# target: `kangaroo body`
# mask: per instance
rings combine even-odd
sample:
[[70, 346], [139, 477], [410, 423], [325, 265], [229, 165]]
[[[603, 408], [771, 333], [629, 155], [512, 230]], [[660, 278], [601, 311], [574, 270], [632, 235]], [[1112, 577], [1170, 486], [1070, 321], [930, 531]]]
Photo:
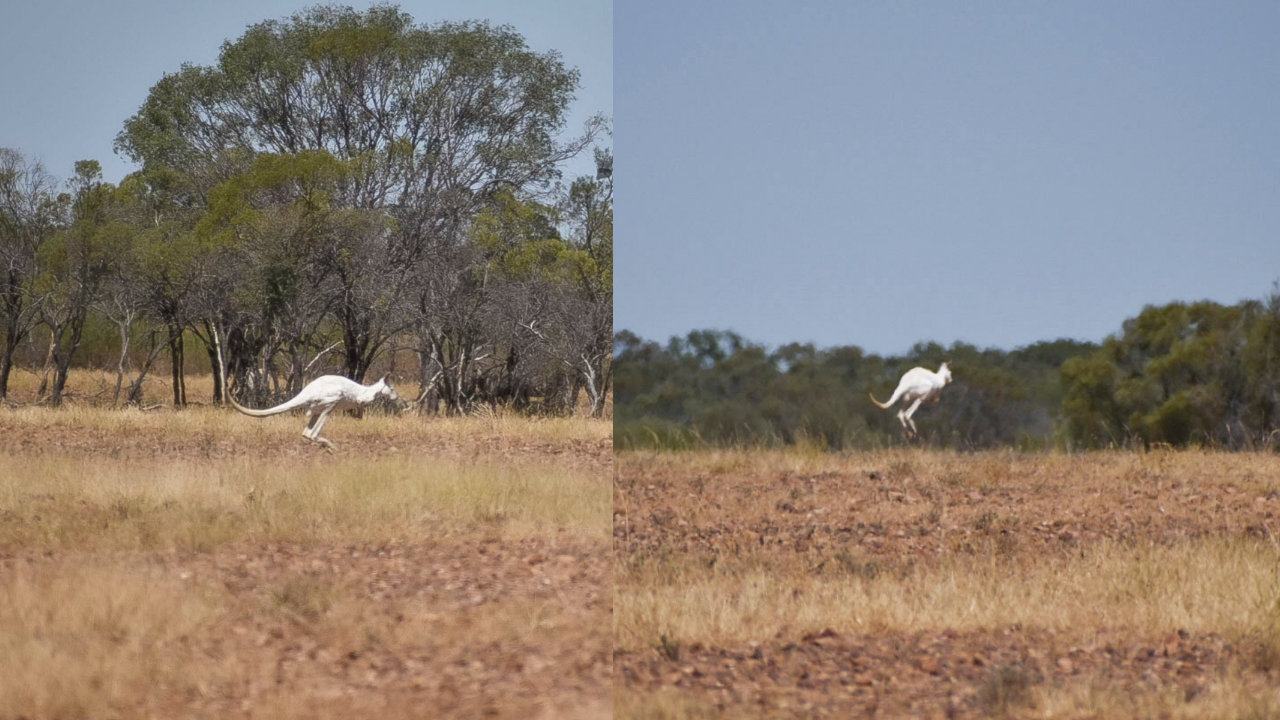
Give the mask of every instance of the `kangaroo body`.
[[914, 437], [918, 432], [911, 415], [926, 401], [937, 403], [940, 399], [940, 391], [953, 379], [947, 363], [943, 363], [936, 373], [922, 367], [913, 368], [904, 374], [890, 399], [883, 404], [870, 395], [872, 402], [882, 409], [889, 409], [900, 400], [904, 403], [897, 416], [908, 439]]
[[302, 433], [307, 439], [324, 445], [331, 450], [334, 446], [332, 442], [320, 436], [320, 432], [334, 410], [360, 409], [372, 403], [379, 397], [385, 397], [393, 401], [398, 399], [398, 394], [386, 381], [385, 376], [372, 386], [366, 386], [345, 377], [336, 375], [326, 375], [313, 380], [294, 398], [272, 408], [257, 410], [244, 407], [228, 394], [228, 399], [237, 410], [252, 417], [264, 417], [299, 409], [305, 410], [309, 419]]

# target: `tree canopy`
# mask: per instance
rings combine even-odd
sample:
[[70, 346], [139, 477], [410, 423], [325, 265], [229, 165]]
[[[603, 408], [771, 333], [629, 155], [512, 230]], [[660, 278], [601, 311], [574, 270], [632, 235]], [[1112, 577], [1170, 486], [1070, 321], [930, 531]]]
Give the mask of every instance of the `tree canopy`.
[[[330, 4], [251, 26], [241, 37], [224, 43], [214, 66], [185, 65], [160, 79], [116, 138], [116, 150], [141, 166], [117, 186], [102, 183], [91, 160], [78, 167], [64, 207], [45, 231], [34, 213], [2, 205], [6, 256], [17, 258], [3, 286], [7, 351], [0, 366], [0, 398], [5, 391], [4, 370], [39, 316], [68, 362], [78, 343], [58, 345], [64, 327], [69, 341], [95, 313], [118, 325], [124, 349], [137, 336], [148, 348], [143, 375], [161, 345], [170, 351], [175, 403], [184, 404], [185, 345], [194, 337], [215, 366], [222, 355], [233, 390], [253, 402], [296, 391], [309, 373], [324, 367], [361, 381], [379, 357], [395, 369], [399, 352], [413, 355], [421, 407], [462, 413], [478, 403], [508, 402], [562, 412], [585, 389], [593, 412], [602, 412], [611, 381], [612, 291], [612, 155], [604, 146], [610, 122], [597, 115], [576, 135], [564, 127], [580, 76], [553, 51], [534, 52], [514, 28], [475, 21], [421, 24], [394, 5], [377, 5], [365, 10]], [[562, 179], [563, 162], [593, 148], [604, 172], [593, 178]], [[27, 205], [51, 205], [47, 184], [14, 181]], [[3, 156], [15, 179], [34, 172], [15, 154]], [[228, 391], [215, 379], [215, 399]]]

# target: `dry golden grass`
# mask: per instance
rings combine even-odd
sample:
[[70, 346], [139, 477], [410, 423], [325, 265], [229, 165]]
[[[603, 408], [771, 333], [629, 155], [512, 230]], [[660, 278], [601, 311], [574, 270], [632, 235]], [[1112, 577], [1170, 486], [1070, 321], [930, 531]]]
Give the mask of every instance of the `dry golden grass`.
[[1202, 694], [1188, 700], [1184, 692], [1174, 689], [1138, 694], [1123, 691], [1101, 680], [1062, 687], [1038, 687], [1030, 690], [1023, 706], [1007, 709], [1010, 715], [1023, 714], [1038, 718], [1168, 718], [1182, 720], [1212, 718], [1264, 719], [1280, 716], [1280, 694], [1243, 680], [1236, 671], [1228, 669], [1222, 673], [1218, 681]]
[[494, 458], [464, 464], [448, 461], [427, 464], [414, 457], [398, 457], [272, 462], [259, 459], [175, 460], [134, 461], [94, 458], [89, 482], [85, 460], [0, 455], [0, 518], [0, 550], [12, 548], [65, 550], [98, 548], [201, 551], [239, 542], [374, 542], [392, 539], [419, 542], [483, 530], [517, 536], [571, 532], [602, 542], [610, 531], [610, 488], [588, 472]]
[[621, 687], [614, 691], [614, 717], [625, 717], [637, 720], [697, 720], [717, 716], [715, 709], [709, 704], [677, 690], [664, 688], [653, 692], [642, 692]]
[[[114, 371], [84, 368], [77, 368], [70, 373], [64, 393], [68, 405], [100, 405], [110, 403], [115, 388], [116, 376]], [[30, 403], [36, 400], [42, 376], [28, 368], [16, 365], [11, 374], [8, 389], [9, 400], [16, 403]], [[144, 404], [172, 405], [172, 392], [169, 371], [167, 367], [150, 372], [144, 382]], [[196, 404], [205, 404], [212, 400], [213, 374], [189, 374], [186, 379], [188, 402]], [[125, 376], [121, 395], [126, 395], [131, 377]], [[48, 379], [52, 383], [52, 372]]]
[[[64, 395], [65, 404], [72, 407], [105, 407], [111, 404], [117, 376], [114, 371], [86, 368], [73, 370], [68, 379]], [[18, 405], [34, 403], [37, 399], [42, 376], [26, 368], [15, 367], [11, 376], [8, 389], [8, 401]], [[144, 381], [143, 406], [173, 407], [173, 397], [171, 380], [168, 367], [151, 372]], [[187, 373], [184, 382], [188, 404], [193, 406], [208, 405], [213, 402], [213, 374]], [[404, 397], [417, 387], [413, 380], [405, 379], [392, 383]], [[604, 418], [612, 418], [613, 410], [612, 393], [605, 400]], [[583, 392], [578, 409], [580, 415], [589, 411], [589, 402]], [[122, 398], [127, 395], [130, 378], [126, 376], [121, 393]]]
[[[761, 642], [778, 653], [824, 631], [854, 643], [888, 637], [886, 647], [914, 647], [918, 639], [956, 632], [973, 647], [987, 643], [1016, 655], [1021, 643], [1040, 644], [1056, 680], [1043, 667], [1012, 694], [1002, 689], [998, 667], [957, 707], [955, 679], [937, 682], [941, 710], [1020, 717], [1270, 717], [1280, 713], [1280, 693], [1266, 688], [1280, 669], [1280, 459], [1270, 454], [1229, 454], [1198, 450], [1070, 455], [999, 452], [971, 454], [908, 450], [831, 454], [802, 449], [794, 451], [625, 452], [616, 456], [614, 642], [633, 665], [615, 696], [615, 716], [645, 718], [786, 714], [779, 692], [796, 678], [776, 676], [759, 689], [733, 689], [731, 679]], [[1194, 691], [1155, 678], [1140, 691], [1110, 679], [1109, 660], [1177, 633], [1192, 638], [1223, 638], [1229, 648], [1219, 669], [1193, 667], [1213, 677]], [[1083, 674], [1053, 664], [1086, 646]], [[915, 704], [892, 705], [892, 684], [875, 688], [880, 708], [919, 709]], [[928, 694], [929, 680], [909, 653], [914, 692]], [[646, 673], [671, 673], [655, 687]], [[1119, 656], [1105, 655], [1093, 645], [1118, 648]], [[689, 685], [689, 672], [708, 679]], [[901, 679], [902, 668], [883, 671]]]
[[1069, 454], [998, 451], [965, 454], [940, 451], [901, 449], [861, 453], [829, 453], [816, 449], [792, 451], [727, 449], [696, 452], [627, 451], [617, 454], [618, 474], [641, 473], [646, 474], [679, 473], [683, 475], [715, 477], [780, 473], [806, 474], [878, 472], [902, 483], [962, 485], [975, 488], [1011, 482], [1068, 481], [1077, 489], [1146, 488], [1161, 481], [1180, 482], [1249, 483], [1251, 487], [1270, 490], [1280, 489], [1280, 457], [1266, 454], [1228, 453], [1197, 449], [1138, 452], [1100, 452]]
[[209, 672], [211, 663], [192, 648], [188, 639], [223, 615], [218, 588], [187, 584], [156, 567], [96, 558], [77, 558], [53, 565], [17, 565], [6, 571], [0, 589], [0, 716], [11, 717], [107, 717], [119, 714], [119, 706], [141, 694], [149, 715], [159, 709], [150, 706], [152, 688], [175, 684], [184, 689]]
[[219, 407], [155, 411], [26, 407], [0, 411], [0, 468], [0, 514], [9, 520], [0, 528], [0, 547], [105, 547], [202, 549], [233, 541], [371, 541], [393, 537], [424, 540], [446, 533], [501, 529], [509, 533], [580, 532], [599, 540], [610, 531], [611, 488], [604, 481], [598, 452], [610, 443], [611, 425], [606, 421], [570, 418], [536, 420], [502, 416], [451, 418], [374, 416], [336, 419], [327, 427], [339, 450], [331, 454], [300, 437], [301, 418], [291, 414], [256, 420]]
[[899, 573], [891, 570], [868, 574], [814, 575], [810, 566], [744, 563], [712, 568], [696, 560], [644, 561], [618, 567], [618, 594], [615, 602], [616, 640], [621, 647], [644, 647], [663, 635], [684, 641], [723, 644], [768, 637], [785, 628], [804, 633], [830, 628], [843, 632], [903, 632], [993, 629], [1015, 624], [1059, 632], [1091, 628], [1122, 628], [1148, 636], [1180, 628], [1195, 632], [1220, 632], [1240, 637], [1270, 629], [1277, 619], [1275, 611], [1280, 594], [1280, 553], [1275, 548], [1237, 541], [1211, 541], [1167, 547], [1140, 547], [1106, 542], [1072, 557], [952, 556]]
[[[606, 615], [562, 609], [554, 598], [515, 599], [476, 611], [442, 610], [434, 603], [408, 599], [372, 602], [361, 586], [368, 578], [333, 576], [314, 570], [283, 572], [250, 591], [231, 591], [211, 568], [197, 560], [102, 554], [76, 555], [8, 567], [0, 593], [0, 717], [28, 718], [178, 716], [299, 718], [361, 716], [369, 711], [410, 718], [432, 701], [434, 676], [448, 663], [431, 663], [438, 656], [451, 662], [505, 665], [542, 657], [548, 675], [575, 675], [570, 667], [557, 674], [554, 647], [567, 639], [597, 645], [594, 655], [607, 654], [607, 631], [583, 632], [582, 622], [606, 623]], [[582, 708], [599, 708], [609, 695], [606, 687], [559, 704], [549, 703], [532, 717], [594, 717]], [[368, 656], [355, 693], [334, 684], [330, 668], [360, 654]], [[374, 679], [406, 663], [419, 665], [420, 679]], [[324, 672], [305, 671], [309, 660]], [[409, 706], [396, 694], [417, 697]], [[527, 673], [512, 680], [530, 682]]]
[[500, 414], [463, 418], [336, 416], [325, 430], [339, 448], [331, 454], [301, 438], [302, 417], [289, 415], [257, 420], [221, 408], [115, 410], [74, 403], [59, 410], [33, 406], [0, 409], [0, 718], [141, 717], [418, 717], [427, 707], [440, 716], [594, 717], [609, 711], [609, 576], [606, 537], [611, 530], [611, 422], [578, 418], [537, 420]]
[[[207, 406], [192, 407], [179, 411], [168, 409], [146, 412], [134, 408], [116, 409], [87, 406], [73, 406], [60, 409], [29, 406], [3, 410], [5, 423], [28, 427], [33, 431], [60, 428], [89, 430], [124, 438], [138, 432], [157, 439], [172, 438], [242, 442], [247, 448], [287, 440], [291, 442], [300, 439], [306, 416], [288, 413], [264, 418], [249, 418], [230, 409]], [[483, 413], [461, 417], [424, 416], [408, 414], [400, 416], [368, 414], [361, 420], [342, 415], [334, 415], [324, 432], [340, 447], [343, 438], [374, 441], [402, 438], [416, 444], [401, 449], [431, 452], [433, 442], [490, 440], [577, 441], [599, 442], [612, 439], [611, 421], [572, 417], [525, 418], [513, 414]]]

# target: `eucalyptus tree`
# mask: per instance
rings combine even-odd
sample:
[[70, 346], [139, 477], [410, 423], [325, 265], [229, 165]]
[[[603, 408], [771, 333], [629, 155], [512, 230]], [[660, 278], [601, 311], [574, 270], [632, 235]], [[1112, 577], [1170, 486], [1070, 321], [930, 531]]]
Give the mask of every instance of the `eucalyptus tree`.
[[1269, 443], [1274, 445], [1280, 438], [1272, 430], [1280, 428], [1280, 282], [1276, 282], [1270, 293], [1257, 304], [1257, 311], [1241, 359], [1248, 376], [1251, 399], [1246, 417], [1238, 419], [1237, 423], [1245, 422], [1256, 431], [1265, 432]]
[[132, 229], [132, 236], [125, 263], [114, 269], [107, 287], [107, 302], [117, 307], [116, 316], [122, 317], [118, 300], [126, 306], [137, 304], [139, 317], [151, 325], [147, 333], [148, 341], [154, 343], [163, 331], [165, 343], [152, 345], [137, 376], [131, 381], [128, 403], [140, 402], [142, 382], [160, 350], [166, 348], [170, 351], [172, 387], [175, 407], [185, 404], [184, 357], [184, 331], [194, 316], [193, 304], [201, 286], [210, 282], [206, 271], [207, 251], [195, 234], [194, 227], [203, 215], [203, 196], [187, 176], [162, 167], [133, 172], [122, 181], [117, 191], [116, 215]]
[[[555, 287], [565, 282], [558, 256], [564, 247], [557, 224], [559, 214], [554, 206], [502, 192], [477, 217], [470, 230], [469, 245], [474, 268], [469, 275], [467, 304], [452, 303], [470, 309], [471, 335], [463, 331], [469, 326], [456, 321], [441, 328], [448, 328], [447, 342], [433, 341], [441, 349], [455, 348], [454, 360], [460, 363], [474, 357], [469, 373], [460, 365], [458, 377], [472, 377], [475, 391], [485, 387], [489, 402], [508, 399], [523, 407], [526, 395], [533, 391], [542, 396], [545, 409], [557, 412], [567, 406], [566, 376], [557, 362], [546, 354], [543, 339], [527, 329], [547, 319], [548, 300]], [[488, 365], [478, 365], [480, 359], [488, 359]]]
[[340, 207], [333, 201], [338, 190], [351, 173], [351, 166], [322, 151], [307, 151], [292, 155], [260, 154], [249, 170], [216, 187], [210, 194], [209, 210], [195, 230], [208, 259], [206, 275], [214, 280], [201, 285], [199, 321], [192, 329], [212, 350], [211, 363], [217, 364], [216, 350], [221, 349], [228, 373], [251, 399], [262, 401], [280, 389], [275, 359], [282, 353], [289, 358], [286, 391], [301, 390], [305, 370], [316, 361], [316, 350], [324, 340], [323, 321], [338, 304], [341, 293], [334, 267], [348, 260], [362, 244], [351, 241], [383, 218], [373, 211]]
[[68, 183], [72, 193], [65, 227], [48, 240], [40, 249], [41, 274], [36, 283], [48, 295], [40, 310], [41, 319], [51, 332], [50, 357], [55, 371], [49, 401], [55, 406], [61, 404], [71, 363], [80, 345], [90, 309], [98, 300], [112, 264], [127, 248], [130, 235], [129, 227], [112, 216], [115, 187], [102, 181], [99, 162], [89, 160], [76, 162], [75, 175]]
[[[119, 332], [120, 346], [116, 369], [116, 378], [112, 400], [112, 405], [118, 405], [125, 377], [134, 332], [137, 325], [147, 320], [147, 291], [143, 283], [136, 255], [136, 245], [131, 242], [125, 244], [122, 253], [108, 267], [101, 291], [91, 307], [110, 321]], [[131, 390], [141, 387], [141, 382], [164, 346], [157, 338], [157, 327], [147, 334], [150, 345], [137, 383], [131, 383]], [[129, 401], [134, 400], [134, 391], [129, 393]]]
[[[543, 363], [544, 384], [539, 392], [553, 411], [572, 410], [582, 390], [587, 392], [592, 416], [602, 414], [611, 379], [612, 315], [612, 173], [595, 178], [577, 178], [550, 206], [504, 194], [478, 217], [472, 229], [473, 245], [484, 255], [484, 276], [489, 295], [502, 297], [491, 304], [493, 316], [501, 321], [491, 324], [490, 336], [502, 336], [502, 324], [513, 330], [504, 339], [507, 363], [505, 384], [528, 375], [517, 364]], [[609, 152], [599, 150], [596, 157], [602, 168], [613, 166]]]
[[613, 312], [612, 264], [613, 254], [612, 157], [608, 151], [597, 150], [597, 162], [603, 171], [595, 178], [579, 177], [561, 194], [553, 210], [557, 230], [509, 249], [504, 258], [509, 272], [526, 276], [534, 286], [540, 288], [538, 302], [525, 304], [530, 314], [516, 322], [537, 341], [538, 349], [567, 372], [569, 381], [556, 390], [564, 391], [563, 408], [574, 409], [581, 391], [586, 390], [591, 416], [601, 416], [612, 380]]
[[613, 291], [613, 160], [611, 152], [598, 149], [596, 153], [597, 178], [579, 178], [570, 187], [562, 203], [563, 213], [569, 228], [566, 238], [574, 251], [570, 258], [574, 272], [574, 289], [562, 324], [565, 340], [559, 356], [572, 366], [590, 399], [592, 416], [603, 414], [603, 399], [608, 395], [612, 381]]
[[328, 258], [335, 294], [327, 312], [341, 328], [345, 374], [359, 381], [389, 337], [405, 327], [411, 283], [421, 280], [420, 265], [435, 253], [462, 242], [472, 218], [501, 191], [528, 193], [546, 189], [559, 176], [558, 164], [589, 147], [604, 123], [593, 119], [579, 137], [559, 142], [579, 76], [555, 52], [535, 53], [512, 28], [480, 22], [420, 24], [394, 6], [376, 6], [362, 12], [344, 6], [322, 6], [250, 27], [238, 40], [224, 44], [215, 66], [187, 65], [160, 80], [117, 138], [118, 149], [148, 169], [164, 168], [182, 174], [207, 202], [216, 188], [253, 169], [255, 158], [265, 153], [288, 156], [321, 150], [350, 169], [333, 187], [333, 208], [366, 211], [342, 238], [341, 250]]
[[1149, 306], [1123, 323], [1122, 331], [1108, 338], [1093, 354], [1068, 361], [1062, 365], [1062, 381], [1066, 389], [1062, 410], [1072, 442], [1082, 445], [1167, 443], [1177, 445], [1200, 443], [1237, 448], [1274, 445], [1280, 391], [1280, 301], [1274, 294], [1264, 301], [1245, 301], [1231, 307], [1208, 301]]
[[0, 147], [0, 319], [5, 342], [0, 348], [0, 401], [7, 397], [8, 383], [17, 348], [39, 322], [39, 312], [43, 295], [37, 283], [40, 272], [40, 250], [57, 230], [67, 197], [59, 197], [55, 190], [56, 182], [40, 163], [26, 158], [16, 150]]

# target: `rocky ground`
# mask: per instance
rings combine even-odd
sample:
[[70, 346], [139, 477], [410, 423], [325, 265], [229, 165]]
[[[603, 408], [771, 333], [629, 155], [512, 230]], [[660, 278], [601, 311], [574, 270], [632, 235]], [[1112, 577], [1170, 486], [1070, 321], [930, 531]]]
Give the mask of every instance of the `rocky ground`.
[[[301, 541], [281, 536], [253, 513], [261, 488], [239, 488], [244, 504], [209, 513], [234, 512], [251, 533], [242, 539], [219, 535], [198, 549], [147, 540], [149, 524], [168, 523], [160, 534], [174, 537], [172, 502], [181, 503], [185, 479], [166, 486], [178, 499], [170, 502], [113, 501], [88, 493], [100, 468], [143, 467], [148, 472], [197, 473], [207, 463], [226, 469], [249, 457], [255, 468], [304, 468], [302, 481], [316, 488], [315, 500], [300, 499], [299, 513], [313, 512], [305, 503], [324, 501], [325, 472], [330, 463], [405, 457], [404, 467], [476, 463], [492, 469], [500, 485], [504, 463], [598, 479], [603, 488], [612, 474], [612, 449], [607, 427], [602, 431], [540, 432], [509, 419], [491, 433], [479, 422], [460, 430], [449, 422], [381, 419], [378, 426], [341, 416], [327, 427], [339, 450], [332, 455], [300, 438], [298, 417], [272, 425], [230, 414], [207, 422], [167, 411], [116, 417], [0, 409], [0, 467], [76, 467], [73, 480], [31, 490], [42, 478], [9, 478], [10, 494], [0, 493], [0, 520], [10, 516], [23, 530], [0, 544], [0, 669], [0, 717], [121, 717], [316, 718], [320, 717], [599, 718], [610, 715], [612, 566], [605, 537], [597, 530], [535, 522], [504, 530], [500, 518], [470, 527], [453, 523], [436, 534], [390, 528], [356, 528], [387, 540], [333, 540], [320, 528]], [[102, 529], [100, 546], [88, 530], [45, 541], [34, 528], [33, 504], [52, 529], [80, 519], [129, 525], [131, 535]], [[195, 423], [189, 432], [169, 423]]]
[[[854, 580], [885, 583], [982, 558], [1020, 568], [1046, 562], [1072, 573], [1076, 559], [1104, 547], [1196, 547], [1199, 543], [1224, 542], [1274, 553], [1280, 522], [1280, 464], [1273, 456], [1175, 455], [1056, 457], [887, 453], [796, 459], [772, 453], [686, 456], [621, 455], [615, 485], [615, 556], [620, 567], [648, 568], [616, 577], [618, 598], [642, 594], [641, 580], [656, 567], [757, 567], [804, 579], [807, 590]], [[1108, 627], [1059, 621], [1017, 623], [926, 620], [920, 628], [864, 628], [775, 620], [768, 634], [735, 633], [718, 640], [715, 631], [693, 637], [621, 635], [615, 645], [616, 716], [919, 717], [1104, 717], [1126, 715], [1217, 717], [1274, 712], [1280, 667], [1269, 639], [1231, 629], [1163, 627], [1121, 617]]]

